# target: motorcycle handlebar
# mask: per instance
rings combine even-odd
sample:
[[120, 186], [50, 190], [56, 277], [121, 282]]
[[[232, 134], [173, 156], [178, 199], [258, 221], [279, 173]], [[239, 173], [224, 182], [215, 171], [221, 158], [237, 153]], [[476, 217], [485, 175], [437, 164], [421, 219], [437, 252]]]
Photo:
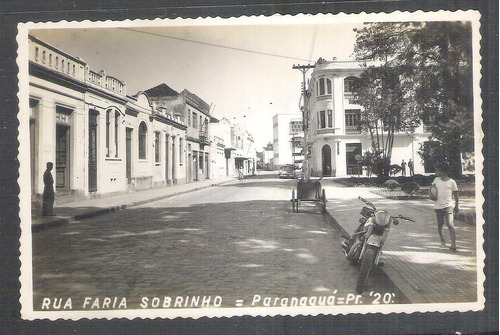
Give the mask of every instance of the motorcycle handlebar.
[[416, 222], [416, 220], [412, 218], [403, 216], [404, 215], [400, 215], [395, 218], [399, 218], [401, 219], [413, 222]]
[[362, 201], [366, 204], [371, 207], [375, 210], [376, 208], [373, 204], [360, 196], [358, 196], [358, 199]]

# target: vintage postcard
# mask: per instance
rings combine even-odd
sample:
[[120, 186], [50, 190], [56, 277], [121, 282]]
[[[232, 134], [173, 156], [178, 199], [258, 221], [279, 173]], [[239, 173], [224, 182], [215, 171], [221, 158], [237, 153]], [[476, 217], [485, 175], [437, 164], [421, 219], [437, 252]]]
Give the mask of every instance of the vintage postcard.
[[482, 119], [480, 88], [479, 11], [458, 11], [258, 16], [254, 17], [67, 22], [24, 22], [18, 24], [20, 205], [21, 315], [23, 319], [139, 318], [183, 318], [253, 316], [479, 311], [484, 308], [483, 194]]

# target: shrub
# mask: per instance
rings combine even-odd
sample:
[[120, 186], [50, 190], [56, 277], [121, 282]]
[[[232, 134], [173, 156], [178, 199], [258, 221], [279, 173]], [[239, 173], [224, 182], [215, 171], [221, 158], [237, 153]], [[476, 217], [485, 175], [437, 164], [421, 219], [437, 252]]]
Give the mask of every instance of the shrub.
[[420, 190], [420, 186], [415, 182], [408, 182], [401, 185], [401, 190], [406, 193], [406, 194], [411, 195], [419, 190]]
[[390, 179], [392, 180], [387, 180], [384, 184], [385, 187], [391, 190], [395, 190], [400, 184], [395, 180]]

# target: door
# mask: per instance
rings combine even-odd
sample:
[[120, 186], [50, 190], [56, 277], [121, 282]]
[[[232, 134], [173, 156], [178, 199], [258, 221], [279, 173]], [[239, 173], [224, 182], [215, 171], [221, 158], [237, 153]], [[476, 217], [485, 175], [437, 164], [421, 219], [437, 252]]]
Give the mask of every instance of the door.
[[329, 145], [324, 145], [322, 149], [322, 175], [325, 176], [331, 176], [332, 167], [331, 160], [331, 149]]
[[169, 137], [167, 134], [165, 137], [165, 149], [166, 147], [165, 156], [165, 179], [167, 183], [168, 181], [170, 176], [169, 165]]
[[347, 174], [350, 175], [358, 175], [362, 174], [361, 167], [356, 159], [356, 155], [362, 155], [362, 147], [361, 143], [347, 143], [346, 146], [346, 158]]
[[126, 128], [126, 172], [127, 184], [131, 184], [132, 160], [132, 129], [130, 128]]
[[89, 143], [88, 147], [89, 151], [88, 166], [88, 178], [89, 185], [88, 183], [89, 192], [97, 192], [97, 131], [98, 113], [91, 111], [89, 117]]
[[62, 125], [56, 125], [56, 189], [61, 191], [65, 191], [69, 190], [69, 131], [70, 127]]

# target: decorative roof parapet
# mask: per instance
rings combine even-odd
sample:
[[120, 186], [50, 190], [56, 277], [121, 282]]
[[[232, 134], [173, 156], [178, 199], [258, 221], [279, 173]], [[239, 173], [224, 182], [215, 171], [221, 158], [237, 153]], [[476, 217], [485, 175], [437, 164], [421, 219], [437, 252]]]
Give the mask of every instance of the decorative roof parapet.
[[126, 97], [126, 83], [114, 77], [106, 75], [105, 71], [96, 72], [91, 70], [86, 62], [82, 59], [71, 55], [31, 35], [28, 35], [29, 47], [29, 61], [42, 67], [52, 71], [58, 74], [86, 84], [90, 86], [112, 92], [123, 97]]

